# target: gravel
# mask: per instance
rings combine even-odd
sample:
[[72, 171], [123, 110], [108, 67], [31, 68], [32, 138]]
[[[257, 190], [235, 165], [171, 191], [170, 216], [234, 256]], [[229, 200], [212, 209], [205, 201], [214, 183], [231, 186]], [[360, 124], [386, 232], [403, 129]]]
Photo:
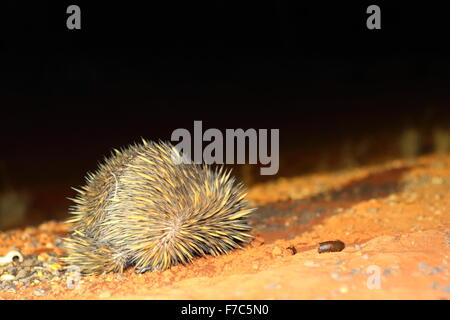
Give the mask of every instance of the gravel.
[[[32, 254], [25, 257], [22, 262], [18, 261], [11, 262], [5, 265], [0, 268], [0, 291], [11, 292], [24, 289], [37, 284], [44, 283], [55, 280], [62, 281], [66, 280], [67, 276], [55, 253], [50, 251], [38, 256]], [[35, 289], [34, 294], [40, 296], [48, 294], [41, 289]], [[19, 283], [18, 287], [14, 286]]]

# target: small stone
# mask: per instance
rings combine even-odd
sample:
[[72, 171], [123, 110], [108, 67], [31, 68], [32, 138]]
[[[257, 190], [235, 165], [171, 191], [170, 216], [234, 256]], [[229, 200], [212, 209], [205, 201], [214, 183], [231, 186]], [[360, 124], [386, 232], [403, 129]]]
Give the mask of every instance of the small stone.
[[347, 286], [342, 286], [339, 290], [340, 292], [344, 294], [347, 293], [348, 293], [349, 290]]
[[368, 254], [364, 254], [363, 256], [362, 254], [362, 258], [366, 260], [370, 259], [369, 258]]
[[6, 269], [8, 270], [7, 271], [8, 273], [13, 275], [16, 276], [18, 271], [18, 268], [14, 267], [10, 267]]
[[427, 264], [425, 263], [420, 263], [417, 265], [420, 270], [423, 270], [428, 268]]
[[367, 211], [372, 214], [376, 214], [378, 212], [378, 208], [374, 207], [370, 207], [372, 208], [368, 208]]
[[386, 269], [382, 272], [384, 273], [382, 274], [386, 276], [391, 274], [392, 272], [392, 270], [390, 269]]
[[282, 251], [280, 247], [275, 247], [272, 252], [272, 255], [275, 256], [280, 256], [282, 255]]
[[446, 293], [450, 293], [450, 285], [445, 286], [442, 290], [442, 291]]
[[54, 242], [54, 245], [57, 247], [62, 247], [64, 243], [62, 239], [60, 238], [62, 237], [57, 236]]
[[32, 259], [26, 259], [22, 264], [22, 266], [26, 267], [30, 267], [33, 266], [34, 262]]
[[17, 292], [15, 287], [11, 287], [7, 289], [6, 288], [6, 292], [7, 292], [11, 293], [16, 294], [16, 292]]
[[279, 288], [282, 286], [277, 283], [273, 283], [268, 285], [264, 288], [269, 289], [274, 289]]
[[4, 275], [0, 276], [0, 280], [3, 281], [10, 281], [15, 279], [16, 277], [14, 275], [10, 274], [2, 274]]
[[357, 250], [361, 250], [362, 247], [359, 245], [357, 244], [353, 247]]
[[46, 295], [48, 294], [44, 291], [46, 290], [40, 289], [35, 289], [34, 291], [33, 289], [33, 294], [40, 296]]
[[437, 282], [433, 282], [431, 288], [434, 289], [438, 289], [439, 287], [439, 283]]
[[288, 248], [287, 246], [287, 250], [290, 250], [293, 256], [294, 255], [297, 253], [297, 249], [293, 246], [289, 246]]
[[99, 298], [102, 299], [103, 299], [111, 297], [111, 292], [109, 291], [103, 291], [99, 294]]
[[398, 198], [395, 194], [391, 194], [388, 198], [388, 200], [392, 202], [396, 202]]
[[237, 292], [236, 290], [234, 294], [237, 296], [240, 296], [246, 294], [247, 292], [243, 290], [238, 290]]
[[[117, 273], [115, 277], [116, 280], [122, 280], [126, 278], [127, 277], [120, 273]], [[168, 274], [171, 275], [171, 274], [172, 273]], [[57, 276], [56, 278], [58, 278]]]
[[340, 277], [340, 276], [337, 272], [334, 272], [330, 274], [331, 278], [336, 279], [334, 280], [338, 280]]
[[429, 275], [433, 275], [443, 271], [443, 269], [439, 267], [433, 267], [428, 273]]
[[42, 262], [49, 260], [51, 256], [46, 252], [43, 253], [38, 256], [38, 260]]
[[355, 275], [360, 273], [360, 269], [358, 268], [354, 269], [353, 269], [349, 271], [350, 274]]
[[311, 267], [318, 267], [321, 265], [314, 262], [315, 261], [308, 260], [304, 262], [304, 266]]
[[26, 269], [23, 269], [19, 270], [19, 271], [16, 276], [17, 279], [21, 279], [27, 277], [29, 275], [29, 271], [26, 270]]
[[341, 260], [335, 260], [333, 263], [337, 265], [341, 264], [344, 262]]
[[47, 265], [47, 268], [53, 271], [57, 271], [61, 269], [62, 267], [61, 265], [57, 263], [55, 263]]

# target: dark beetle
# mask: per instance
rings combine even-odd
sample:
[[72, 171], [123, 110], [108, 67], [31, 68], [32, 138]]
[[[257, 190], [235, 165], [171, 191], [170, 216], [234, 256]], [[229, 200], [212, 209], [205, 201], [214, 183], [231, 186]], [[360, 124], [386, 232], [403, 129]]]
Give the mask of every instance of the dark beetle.
[[345, 243], [339, 240], [335, 240], [337, 241], [328, 241], [319, 243], [318, 251], [319, 255], [320, 253], [329, 252], [338, 252], [342, 251], [345, 247]]

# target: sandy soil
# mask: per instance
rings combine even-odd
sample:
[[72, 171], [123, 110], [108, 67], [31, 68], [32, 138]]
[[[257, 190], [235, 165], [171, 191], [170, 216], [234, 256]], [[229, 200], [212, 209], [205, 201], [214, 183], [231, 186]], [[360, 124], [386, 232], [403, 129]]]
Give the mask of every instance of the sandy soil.
[[[0, 233], [0, 256], [13, 249], [19, 249], [25, 256], [33, 254], [41, 266], [35, 273], [31, 281], [22, 282], [17, 275], [17, 269], [0, 268], [0, 299], [446, 299], [450, 298], [450, 216], [448, 212], [450, 187], [450, 156], [430, 156], [414, 161], [396, 161], [377, 166], [360, 168], [338, 172], [284, 179], [253, 186], [247, 198], [259, 208], [252, 218], [254, 241], [243, 249], [224, 256], [199, 258], [187, 266], [177, 266], [163, 272], [135, 274], [132, 269], [124, 273], [85, 277], [79, 280], [69, 277], [76, 286], [68, 285], [67, 274], [57, 259], [63, 252], [60, 239], [67, 231], [68, 226], [58, 222], [48, 222], [40, 226]], [[318, 243], [338, 239], [346, 244], [344, 251], [318, 254]]]

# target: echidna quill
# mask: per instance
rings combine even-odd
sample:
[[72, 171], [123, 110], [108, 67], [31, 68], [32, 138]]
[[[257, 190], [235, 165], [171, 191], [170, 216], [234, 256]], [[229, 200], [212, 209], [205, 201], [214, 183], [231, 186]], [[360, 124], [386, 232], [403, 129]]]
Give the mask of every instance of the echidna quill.
[[224, 254], [251, 240], [252, 236], [247, 233], [251, 229], [248, 223], [248, 216], [254, 209], [247, 207], [246, 192], [243, 185], [230, 176], [230, 171], [226, 171], [221, 167], [214, 170], [208, 166], [189, 163], [177, 163], [175, 156], [180, 157], [175, 148], [168, 143], [145, 142], [132, 145], [122, 150], [117, 150], [101, 164], [95, 174], [88, 173], [85, 186], [81, 188], [73, 206], [70, 210], [73, 217], [68, 221], [74, 224], [71, 234], [64, 242], [68, 255], [62, 259], [69, 265], [77, 266], [82, 273], [122, 272], [126, 268], [134, 265], [137, 272], [164, 270], [174, 265], [190, 263], [196, 256]]

